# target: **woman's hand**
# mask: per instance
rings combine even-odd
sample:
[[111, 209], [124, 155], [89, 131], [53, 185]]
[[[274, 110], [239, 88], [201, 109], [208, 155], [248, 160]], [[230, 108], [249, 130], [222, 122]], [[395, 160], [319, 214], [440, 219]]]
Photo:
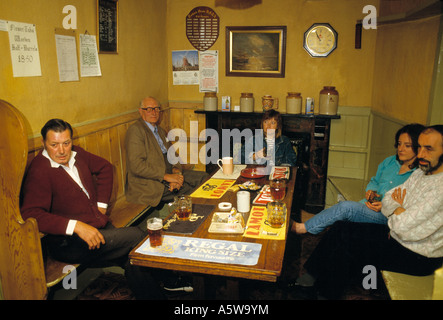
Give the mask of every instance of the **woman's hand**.
[[366, 206], [370, 209], [376, 212], [380, 212], [382, 207], [382, 202], [376, 201], [375, 201], [371, 203], [368, 201], [364, 203], [366, 204]]
[[265, 158], [266, 156], [266, 148], [264, 148], [258, 151], [253, 154], [253, 159], [254, 161], [261, 158]]

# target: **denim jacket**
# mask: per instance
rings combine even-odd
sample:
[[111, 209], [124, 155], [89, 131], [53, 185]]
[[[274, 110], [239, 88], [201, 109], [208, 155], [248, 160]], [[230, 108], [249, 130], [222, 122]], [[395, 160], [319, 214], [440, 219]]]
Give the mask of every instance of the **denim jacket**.
[[[294, 150], [288, 137], [284, 136], [281, 136], [275, 140], [275, 166], [285, 165], [294, 166], [296, 165], [297, 156]], [[259, 140], [256, 147], [255, 142], [255, 136], [248, 140], [241, 148], [241, 162], [248, 164], [265, 164], [265, 160], [260, 158], [257, 162], [252, 160], [252, 153], [259, 151], [264, 147], [268, 150], [266, 139], [261, 135], [257, 137], [262, 140], [261, 145]], [[252, 151], [247, 155], [245, 154], [246, 150], [246, 144], [250, 149], [252, 145]]]

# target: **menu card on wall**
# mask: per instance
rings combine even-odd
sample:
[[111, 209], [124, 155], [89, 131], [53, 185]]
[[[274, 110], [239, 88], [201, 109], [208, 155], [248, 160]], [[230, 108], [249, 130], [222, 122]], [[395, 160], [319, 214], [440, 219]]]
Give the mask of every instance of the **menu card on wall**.
[[8, 30], [13, 72], [13, 76], [18, 77], [41, 76], [41, 69], [36, 31], [36, 27], [32, 24], [9, 21], [7, 21], [7, 30]]
[[200, 52], [199, 55], [200, 77], [200, 92], [218, 92], [218, 50], [207, 50], [209, 51]]
[[98, 0], [98, 4], [97, 13], [98, 14], [97, 23], [98, 40], [99, 48], [100, 53], [117, 53], [118, 49], [118, 0]]

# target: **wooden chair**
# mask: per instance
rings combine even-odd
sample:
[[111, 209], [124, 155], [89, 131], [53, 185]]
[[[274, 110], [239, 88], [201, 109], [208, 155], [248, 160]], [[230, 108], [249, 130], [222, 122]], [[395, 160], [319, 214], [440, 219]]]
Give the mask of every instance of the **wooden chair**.
[[0, 283], [4, 299], [12, 300], [19, 299], [46, 299], [48, 291], [47, 287], [39, 233], [36, 220], [32, 218], [24, 221], [19, 211], [19, 198], [22, 181], [26, 166], [28, 153], [28, 138], [23, 117], [18, 110], [6, 101], [0, 100], [0, 182], [1, 186], [0, 197]]

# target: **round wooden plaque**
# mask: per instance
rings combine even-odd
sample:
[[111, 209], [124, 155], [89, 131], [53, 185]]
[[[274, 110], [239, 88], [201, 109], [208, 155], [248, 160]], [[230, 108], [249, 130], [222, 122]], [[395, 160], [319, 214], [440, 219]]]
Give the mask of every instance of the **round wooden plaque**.
[[215, 11], [208, 7], [201, 6], [197, 7], [190, 11], [186, 18], [186, 34], [188, 39], [194, 48], [200, 51], [204, 51], [209, 49], [216, 41], [219, 35], [219, 18]]

